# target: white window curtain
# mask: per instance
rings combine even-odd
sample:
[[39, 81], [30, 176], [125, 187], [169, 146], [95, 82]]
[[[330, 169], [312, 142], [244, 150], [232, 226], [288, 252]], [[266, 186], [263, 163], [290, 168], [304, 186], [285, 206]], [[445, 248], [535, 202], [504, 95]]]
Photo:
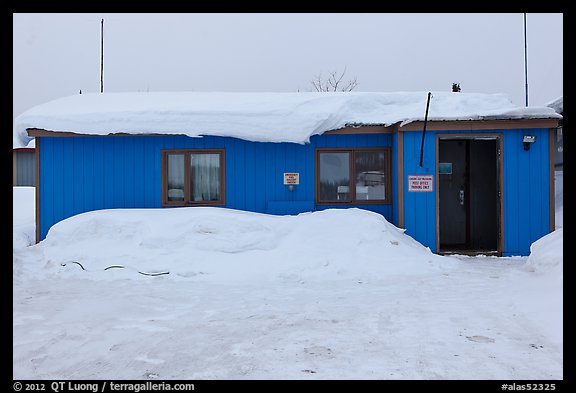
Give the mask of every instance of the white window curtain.
[[191, 154], [190, 161], [191, 168], [190, 173], [190, 183], [191, 201], [215, 201], [220, 200], [220, 154]]

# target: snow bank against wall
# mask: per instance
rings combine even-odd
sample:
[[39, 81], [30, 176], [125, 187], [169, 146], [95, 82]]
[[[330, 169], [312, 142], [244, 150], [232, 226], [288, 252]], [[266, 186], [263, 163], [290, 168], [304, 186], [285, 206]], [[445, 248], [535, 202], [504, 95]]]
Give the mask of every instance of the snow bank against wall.
[[[345, 277], [348, 273], [372, 278], [391, 273], [409, 274], [429, 272], [454, 261], [434, 254], [378, 214], [360, 209], [335, 209], [290, 216], [278, 216], [211, 207], [193, 207], [166, 209], [115, 209], [94, 211], [74, 216], [58, 223], [51, 228], [45, 240], [26, 251], [39, 253], [43, 256], [39, 262], [45, 273], [70, 274], [101, 279], [120, 277], [148, 278], [137, 272], [157, 274], [169, 271], [164, 277], [184, 279], [227, 280], [284, 277], [315, 277], [327, 280]], [[110, 267], [118, 264], [125, 268]]]
[[563, 261], [563, 228], [558, 228], [553, 232], [539, 239], [530, 246], [530, 254], [525, 266], [528, 271], [550, 274], [554, 274], [561, 278], [562, 277]]
[[13, 249], [25, 247], [34, 244], [35, 240], [35, 187], [13, 187]]

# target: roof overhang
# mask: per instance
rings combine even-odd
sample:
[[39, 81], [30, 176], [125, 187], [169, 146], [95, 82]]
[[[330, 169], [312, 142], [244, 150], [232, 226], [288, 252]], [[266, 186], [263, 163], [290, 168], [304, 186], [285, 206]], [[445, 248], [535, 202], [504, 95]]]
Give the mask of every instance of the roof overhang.
[[[506, 119], [484, 120], [466, 120], [428, 121], [426, 125], [426, 129], [432, 131], [465, 130], [493, 130], [514, 129], [557, 128], [560, 119], [554, 118], [548, 118], [544, 119]], [[424, 121], [415, 121], [398, 127], [398, 131], [423, 131]]]
[[[430, 131], [473, 130], [493, 130], [516, 129], [557, 128], [560, 119], [554, 118], [547, 118], [545, 119], [508, 119], [486, 120], [458, 120], [428, 121], [425, 128]], [[388, 134], [400, 131], [423, 131], [424, 121], [415, 121], [410, 123], [402, 125], [398, 123], [388, 126], [382, 125], [364, 125], [350, 126], [334, 130], [327, 131], [323, 134], [331, 135], [344, 134]], [[35, 128], [30, 128], [26, 130], [29, 137], [77, 137], [81, 136], [85, 137], [104, 136], [154, 136], [177, 135], [175, 134], [149, 133], [136, 134], [123, 132], [104, 134], [91, 134], [77, 133], [65, 131], [53, 131]]]

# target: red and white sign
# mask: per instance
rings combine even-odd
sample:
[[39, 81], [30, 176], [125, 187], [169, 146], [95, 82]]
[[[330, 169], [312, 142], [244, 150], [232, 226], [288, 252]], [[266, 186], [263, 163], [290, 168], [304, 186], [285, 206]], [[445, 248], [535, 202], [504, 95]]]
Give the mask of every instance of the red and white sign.
[[287, 185], [299, 185], [299, 173], [284, 173], [284, 184]]
[[434, 179], [433, 175], [408, 175], [408, 192], [433, 192], [434, 188]]

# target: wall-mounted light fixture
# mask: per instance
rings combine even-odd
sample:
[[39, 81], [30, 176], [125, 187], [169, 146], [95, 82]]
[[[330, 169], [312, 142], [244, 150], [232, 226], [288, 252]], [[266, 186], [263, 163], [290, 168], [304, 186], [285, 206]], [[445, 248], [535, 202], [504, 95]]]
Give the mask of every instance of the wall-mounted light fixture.
[[530, 145], [535, 142], [536, 136], [532, 135], [524, 135], [523, 138], [523, 146], [526, 151], [530, 149]]

